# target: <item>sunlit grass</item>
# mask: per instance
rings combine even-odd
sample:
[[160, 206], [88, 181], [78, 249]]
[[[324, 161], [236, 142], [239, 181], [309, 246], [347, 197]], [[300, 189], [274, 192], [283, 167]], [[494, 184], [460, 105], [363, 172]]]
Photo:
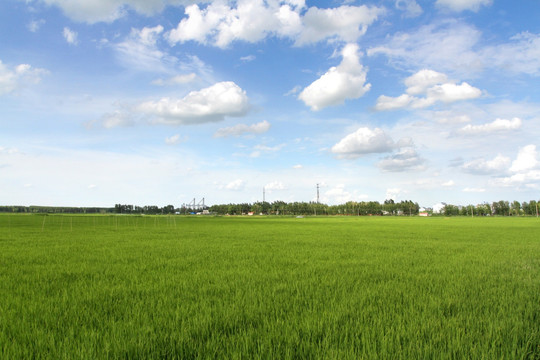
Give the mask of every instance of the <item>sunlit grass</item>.
[[360, 217], [324, 218], [232, 218], [156, 216], [71, 216], [1, 215], [0, 224], [0, 358], [246, 358], [364, 358], [511, 359], [540, 358], [540, 222], [533, 218], [404, 218]]

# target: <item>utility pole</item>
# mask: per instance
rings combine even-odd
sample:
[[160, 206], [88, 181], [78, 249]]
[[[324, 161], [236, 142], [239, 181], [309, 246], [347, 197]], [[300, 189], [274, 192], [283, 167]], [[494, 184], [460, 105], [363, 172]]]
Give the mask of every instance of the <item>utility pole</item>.
[[319, 185], [317, 182], [317, 203], [319, 203]]

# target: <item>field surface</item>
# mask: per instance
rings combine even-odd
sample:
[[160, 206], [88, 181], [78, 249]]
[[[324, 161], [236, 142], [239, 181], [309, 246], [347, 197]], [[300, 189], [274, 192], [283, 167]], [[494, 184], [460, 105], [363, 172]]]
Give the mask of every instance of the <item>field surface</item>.
[[535, 218], [455, 218], [357, 217], [316, 218], [234, 217], [15, 215], [0, 214], [0, 359], [317, 359], [540, 359], [540, 221]]

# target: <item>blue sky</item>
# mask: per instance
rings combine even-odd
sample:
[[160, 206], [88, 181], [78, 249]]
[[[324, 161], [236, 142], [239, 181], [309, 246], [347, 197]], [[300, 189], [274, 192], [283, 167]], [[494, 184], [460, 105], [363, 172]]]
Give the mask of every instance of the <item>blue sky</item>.
[[267, 201], [315, 201], [316, 187], [320, 183], [320, 201], [331, 204], [355, 201], [413, 200], [426, 207], [442, 201], [462, 205], [503, 200], [527, 201], [540, 198], [540, 77], [540, 5], [538, 1], [458, 0], [315, 1], [293, 0], [207, 1], [167, 0], [3, 0], [0, 5], [0, 201], [3, 205], [113, 206], [117, 203], [178, 206], [204, 197], [207, 204], [261, 201], [264, 187]]

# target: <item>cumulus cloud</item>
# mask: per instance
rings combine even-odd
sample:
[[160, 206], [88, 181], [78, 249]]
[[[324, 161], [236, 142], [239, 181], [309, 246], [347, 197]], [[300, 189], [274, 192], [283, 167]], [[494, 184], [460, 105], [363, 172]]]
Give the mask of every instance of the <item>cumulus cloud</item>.
[[506, 172], [510, 163], [510, 158], [503, 156], [499, 154], [493, 160], [478, 159], [467, 162], [462, 165], [462, 170], [467, 173], [478, 175], [489, 175], [502, 174]]
[[245, 181], [241, 179], [237, 179], [237, 180], [232, 181], [225, 185], [223, 188], [227, 190], [236, 191], [242, 191], [245, 187]]
[[336, 67], [331, 68], [317, 80], [304, 89], [297, 97], [313, 110], [316, 111], [326, 107], [342, 104], [347, 99], [355, 99], [364, 95], [370, 88], [371, 84], [366, 84], [366, 76], [367, 70], [361, 65], [359, 51], [357, 44], [348, 44], [343, 49], [341, 53], [342, 57], [342, 62]]
[[63, 35], [67, 43], [71, 45], [77, 45], [78, 43], [78, 38], [77, 40], [78, 34], [78, 33], [72, 30], [67, 27], [64, 27], [63, 31]]
[[139, 13], [146, 15], [151, 15], [159, 12], [163, 10], [166, 5], [186, 5], [193, 2], [190, 0], [96, 0], [79, 0], [75, 1], [59, 0], [38, 0], [49, 5], [60, 7], [66, 16], [73, 20], [87, 23], [106, 22], [111, 22], [124, 16], [127, 12], [127, 8], [132, 9]]
[[510, 167], [510, 171], [515, 172], [523, 172], [538, 168], [539, 168], [540, 163], [537, 150], [535, 145], [527, 145], [519, 150], [519, 152], [516, 158], [512, 163], [512, 166]]
[[381, 128], [370, 129], [366, 127], [362, 127], [345, 137], [331, 148], [332, 153], [336, 154], [339, 158], [357, 158], [365, 154], [374, 153], [383, 153], [390, 152], [398, 146], [391, 137], [387, 135]]
[[422, 8], [418, 4], [415, 0], [396, 0], [395, 5], [396, 8], [404, 12], [404, 16], [409, 18], [413, 18], [418, 16], [422, 14], [423, 12]]
[[356, 41], [360, 37], [365, 34], [368, 26], [385, 12], [382, 8], [363, 6], [349, 6], [345, 5], [337, 8], [321, 9], [314, 7], [309, 8], [303, 19], [304, 27], [296, 43], [300, 45], [312, 43], [327, 39], [333, 39], [348, 42]]
[[270, 123], [265, 120], [255, 124], [250, 125], [242, 124], [238, 124], [234, 126], [218, 129], [214, 135], [214, 137], [220, 137], [241, 136], [247, 134], [261, 134], [267, 132], [270, 128]]
[[520, 186], [524, 185], [528, 187], [536, 187], [539, 185], [540, 177], [540, 158], [535, 145], [531, 144], [520, 149], [516, 158], [512, 163], [509, 169], [512, 175], [496, 179], [492, 182], [496, 185], [505, 186]]
[[425, 161], [422, 157], [420, 157], [414, 149], [410, 148], [400, 150], [398, 153], [385, 157], [378, 164], [378, 166], [381, 170], [389, 172], [401, 172], [413, 170], [420, 170], [425, 169], [423, 165]]
[[[391, 97], [383, 95], [378, 97], [375, 109], [380, 111], [387, 110], [393, 110], [403, 108], [410, 108], [415, 109], [428, 107], [438, 102], [449, 103], [465, 100], [478, 98], [482, 95], [482, 91], [464, 82], [459, 85], [447, 79], [447, 75], [428, 69], [424, 69], [407, 78], [404, 82], [407, 87], [406, 93], [396, 97]], [[423, 97], [415, 96], [416, 95], [424, 95]]]
[[281, 181], [274, 181], [270, 183], [269, 183], [264, 186], [264, 188], [266, 191], [285, 190], [287, 189], [287, 185], [286, 187]]
[[251, 0], [242, 0], [235, 2], [213, 2], [203, 8], [196, 4], [186, 6], [185, 13], [187, 17], [181, 20], [176, 28], [168, 33], [168, 39], [173, 44], [194, 41], [204, 44], [210, 44], [223, 48], [228, 47], [233, 41], [258, 42], [269, 36], [275, 36], [294, 40], [297, 45], [304, 45], [326, 40], [351, 42], [356, 40], [366, 32], [368, 26], [372, 23], [384, 12], [383, 8], [363, 6], [341, 6], [336, 8], [322, 9], [313, 7], [306, 9], [304, 1], [281, 0], [277, 1]]
[[42, 76], [48, 73], [48, 70], [37, 68], [32, 68], [32, 66], [27, 64], [20, 64], [11, 69], [0, 60], [0, 96], [13, 92], [30, 84], [36, 84], [40, 82]]
[[492, 0], [437, 0], [436, 5], [442, 8], [448, 9], [452, 11], [459, 12], [467, 10], [475, 12], [479, 10], [481, 6], [489, 6], [492, 4]]
[[501, 132], [520, 129], [522, 125], [522, 120], [516, 117], [511, 120], [501, 119], [497, 119], [490, 123], [479, 125], [473, 125], [469, 124], [463, 127], [459, 131], [460, 133], [467, 134], [491, 133], [496, 132]]
[[389, 188], [386, 190], [386, 194], [385, 199], [387, 200], [391, 200], [389, 199], [396, 201], [400, 195], [404, 194], [403, 193], [402, 189], [398, 188]]
[[249, 107], [247, 94], [240, 87], [233, 82], [220, 82], [198, 91], [193, 91], [188, 94], [184, 98], [178, 99], [168, 97], [160, 99], [159, 101], [149, 101], [139, 104], [135, 109], [136, 111], [150, 116], [158, 122], [171, 125], [178, 125], [220, 121], [229, 116], [242, 116], [246, 114]]

